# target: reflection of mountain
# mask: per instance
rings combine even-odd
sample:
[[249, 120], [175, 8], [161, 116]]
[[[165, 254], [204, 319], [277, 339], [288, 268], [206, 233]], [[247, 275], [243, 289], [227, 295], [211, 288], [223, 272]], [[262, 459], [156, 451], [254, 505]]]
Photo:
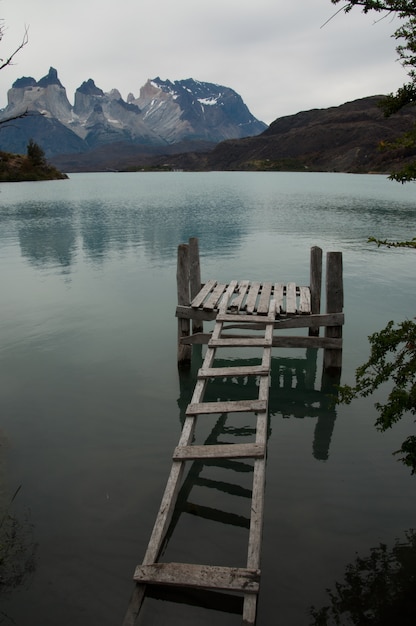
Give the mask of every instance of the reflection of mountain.
[[[132, 248], [141, 248], [150, 259], [175, 259], [178, 242], [186, 239], [194, 232], [202, 232], [210, 254], [214, 254], [226, 244], [228, 253], [239, 244], [243, 230], [245, 212], [242, 208], [237, 219], [232, 213], [224, 215], [223, 207], [209, 199], [205, 199], [206, 211], [197, 206], [202, 201], [199, 190], [195, 190], [195, 201], [183, 198], [180, 193], [176, 196], [165, 196], [151, 187], [147, 190], [140, 189], [140, 196], [133, 195], [137, 185], [143, 182], [142, 174], [126, 175], [125, 181], [131, 188], [131, 194], [123, 195], [119, 175], [115, 174], [120, 192], [109, 198], [95, 192], [94, 200], [69, 201], [63, 197], [53, 201], [47, 199], [43, 201], [22, 203], [17, 212], [12, 214], [15, 219], [22, 254], [34, 266], [61, 267], [66, 273], [74, 262], [80, 247], [90, 260], [102, 261], [112, 252], [122, 253]], [[221, 220], [223, 228], [218, 233], [218, 224]], [[75, 190], [71, 187], [69, 193]]]
[[40, 203], [38, 204], [23, 205], [18, 214], [19, 219], [18, 232], [22, 255], [27, 258], [35, 266], [60, 266], [65, 269], [71, 267], [76, 250], [76, 232], [73, 222], [73, 210], [71, 205], [50, 206]]

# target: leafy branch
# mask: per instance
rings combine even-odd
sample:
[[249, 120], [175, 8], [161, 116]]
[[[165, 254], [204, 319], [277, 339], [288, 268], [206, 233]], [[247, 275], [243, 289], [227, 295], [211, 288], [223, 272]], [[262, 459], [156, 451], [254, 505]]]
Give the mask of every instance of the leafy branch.
[[[409, 319], [396, 325], [391, 320], [384, 329], [369, 336], [370, 349], [370, 356], [366, 363], [357, 368], [355, 375], [355, 386], [344, 385], [340, 387], [337, 402], [349, 404], [355, 398], [369, 396], [385, 383], [391, 383], [392, 387], [385, 403], [376, 402], [375, 406], [379, 415], [375, 423], [378, 431], [384, 431], [390, 428], [406, 414], [416, 415], [416, 323]], [[410, 468], [412, 474], [416, 474], [416, 436], [410, 435], [402, 444], [401, 448], [393, 453], [401, 455], [399, 459]]]

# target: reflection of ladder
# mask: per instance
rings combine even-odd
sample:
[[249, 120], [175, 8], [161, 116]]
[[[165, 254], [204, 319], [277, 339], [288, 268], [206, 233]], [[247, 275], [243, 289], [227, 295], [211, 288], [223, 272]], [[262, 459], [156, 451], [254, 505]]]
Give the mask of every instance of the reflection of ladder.
[[[261, 542], [264, 502], [265, 472], [271, 354], [276, 305], [274, 299], [270, 301], [269, 309], [266, 315], [234, 315], [232, 301], [236, 284], [234, 280], [224, 293], [203, 364], [198, 373], [198, 378], [191, 401], [188, 407], [179, 443], [174, 452], [172, 467], [165, 491], [143, 562], [135, 571], [134, 578], [137, 584], [123, 626], [132, 626], [140, 610], [147, 584], [156, 584], [240, 592], [244, 594], [243, 611], [243, 624], [255, 624], [257, 596], [259, 590]], [[254, 459], [252, 498], [247, 563], [245, 568], [157, 562], [166, 537], [177, 499], [186, 462], [197, 459], [202, 460], [250, 458]], [[249, 412], [257, 414], [255, 441], [251, 443], [235, 444], [192, 445], [198, 415], [220, 415], [237, 412]], [[218, 377], [239, 377], [255, 376], [259, 378], [258, 398], [250, 400], [203, 402], [209, 380]], [[215, 357], [217, 348], [233, 348], [237, 347], [257, 347], [263, 349], [261, 363], [257, 365], [226, 367], [215, 367]], [[259, 323], [264, 329], [264, 336], [236, 337], [221, 337], [224, 323]]]

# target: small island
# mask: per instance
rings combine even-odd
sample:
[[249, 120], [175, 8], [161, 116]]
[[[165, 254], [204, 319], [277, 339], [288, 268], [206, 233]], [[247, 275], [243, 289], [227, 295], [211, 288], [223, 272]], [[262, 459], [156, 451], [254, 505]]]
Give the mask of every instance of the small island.
[[0, 151], [0, 182], [13, 182], [30, 181], [53, 180], [67, 179], [69, 177], [57, 169], [46, 161], [45, 154], [42, 148], [32, 140], [30, 140], [27, 147], [27, 155], [16, 154]]

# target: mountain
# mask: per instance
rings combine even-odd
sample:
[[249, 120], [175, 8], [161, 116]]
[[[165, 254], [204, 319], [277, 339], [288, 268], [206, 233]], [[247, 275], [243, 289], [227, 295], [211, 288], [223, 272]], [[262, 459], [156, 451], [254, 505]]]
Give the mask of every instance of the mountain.
[[[409, 130], [416, 122], [416, 106], [409, 105], [387, 119], [378, 105], [383, 96], [378, 95], [364, 98], [326, 109], [315, 109], [280, 118], [274, 121], [267, 130], [257, 136], [223, 141], [207, 152], [180, 154], [138, 159], [135, 166], [157, 168], [169, 166], [174, 169], [209, 171], [214, 170], [260, 170], [264, 171], [289, 170], [304, 171], [369, 172], [389, 173], [416, 158], [416, 151], [404, 147], [393, 150], [380, 148]], [[61, 169], [64, 164], [57, 162]]]
[[385, 117], [378, 103], [384, 97], [379, 95], [359, 99], [331, 108], [309, 110], [275, 120], [268, 129], [257, 137], [222, 142], [207, 156], [205, 167], [212, 169], [285, 169], [350, 172], [389, 171], [404, 160], [413, 158], [414, 154], [406, 149], [394, 150], [381, 150], [380, 146], [393, 140], [410, 129], [416, 122], [416, 108], [410, 105], [390, 117]]
[[262, 132], [267, 126], [254, 118], [238, 94], [230, 88], [191, 79], [173, 82], [157, 78], [149, 81], [141, 88], [139, 97], [129, 94], [127, 102], [123, 100], [118, 90], [114, 88], [109, 94], [102, 91], [91, 78], [81, 84], [75, 93], [73, 107], [69, 102], [65, 88], [60, 81], [56, 69], [51, 67], [48, 74], [38, 81], [31, 77], [24, 77], [15, 81], [8, 93], [8, 105], [0, 114], [0, 120], [16, 117], [23, 114], [24, 118], [14, 120], [12, 125], [4, 125], [0, 134], [0, 149], [18, 152], [24, 151], [30, 137], [42, 146], [48, 158], [65, 153], [83, 153], [116, 143], [121, 144], [142, 146], [145, 153], [149, 147], [158, 147], [160, 152], [174, 143], [195, 141], [214, 144], [225, 139], [249, 136]]

